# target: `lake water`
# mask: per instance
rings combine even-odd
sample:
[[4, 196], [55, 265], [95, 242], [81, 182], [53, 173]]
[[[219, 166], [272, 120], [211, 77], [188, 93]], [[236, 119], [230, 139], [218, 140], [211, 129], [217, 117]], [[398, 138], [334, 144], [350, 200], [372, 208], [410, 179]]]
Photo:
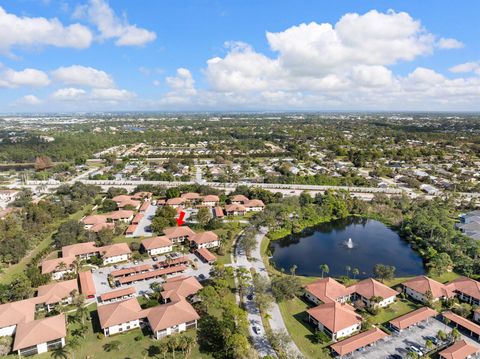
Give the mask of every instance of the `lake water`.
[[[293, 264], [297, 266], [296, 274], [310, 276], [321, 276], [320, 264], [327, 264], [330, 270], [329, 275], [334, 276], [346, 275], [346, 266], [359, 269], [360, 275], [356, 278], [364, 278], [372, 275], [374, 265], [379, 263], [396, 266], [395, 276], [404, 276], [419, 275], [425, 273], [422, 260], [418, 253], [411, 249], [408, 243], [402, 240], [397, 233], [378, 221], [352, 217], [346, 219], [334, 221], [320, 225], [300, 236], [291, 237], [271, 242], [270, 247], [273, 254], [272, 260], [278, 269], [283, 268], [288, 273]], [[352, 238], [353, 248], [348, 248], [347, 243], [349, 238]]]

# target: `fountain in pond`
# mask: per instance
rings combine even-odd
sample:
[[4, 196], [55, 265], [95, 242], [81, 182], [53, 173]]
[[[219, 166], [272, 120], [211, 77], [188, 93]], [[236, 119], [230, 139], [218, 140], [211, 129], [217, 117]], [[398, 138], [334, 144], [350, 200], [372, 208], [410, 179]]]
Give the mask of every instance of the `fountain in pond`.
[[346, 248], [352, 249], [354, 246], [354, 242], [353, 244], [352, 238], [349, 238], [348, 240], [343, 243], [348, 247]]

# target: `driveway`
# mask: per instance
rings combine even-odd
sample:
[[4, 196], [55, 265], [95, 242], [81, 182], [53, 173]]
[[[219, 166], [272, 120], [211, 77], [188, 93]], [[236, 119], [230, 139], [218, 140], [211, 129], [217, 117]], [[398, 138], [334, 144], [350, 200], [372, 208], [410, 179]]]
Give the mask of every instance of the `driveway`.
[[[150, 288], [150, 284], [154, 282], [162, 282], [162, 279], [158, 278], [139, 282], [129, 285], [122, 286], [118, 288], [111, 288], [108, 284], [108, 276], [112, 271], [124, 268], [128, 268], [144, 264], [150, 264], [152, 265], [156, 263], [150, 258], [135, 264], [131, 263], [122, 263], [118, 264], [118, 268], [116, 269], [112, 266], [100, 268], [93, 272], [93, 278], [96, 290], [97, 297], [105, 293], [122, 288], [134, 287], [139, 295], [147, 292], [151, 292]], [[187, 276], [194, 276], [200, 281], [199, 277], [202, 273], [205, 278], [209, 278], [209, 276], [211, 265], [204, 263], [194, 254], [190, 253], [186, 254], [196, 265], [198, 269], [194, 269], [190, 267], [182, 274], [176, 274], [172, 276], [182, 275]], [[159, 261], [165, 260], [165, 256], [158, 256]]]
[[146, 230], [150, 227], [150, 226], [157, 209], [157, 206], [150, 204], [146, 211], [145, 212], [143, 217], [140, 221], [137, 227], [137, 228], [133, 234], [133, 237], [148, 237], [153, 235], [153, 233]]
[[[398, 333], [393, 334], [387, 338], [362, 352], [358, 352], [351, 356], [353, 358], [362, 358], [370, 359], [387, 358], [391, 359], [398, 358], [406, 358], [409, 346], [414, 345], [418, 347], [425, 347], [426, 340], [431, 336], [435, 337], [438, 331], [442, 330], [448, 333], [453, 329], [447, 326], [438, 319], [432, 318], [427, 321]], [[479, 343], [466, 336], [462, 335], [462, 339], [478, 347]]]

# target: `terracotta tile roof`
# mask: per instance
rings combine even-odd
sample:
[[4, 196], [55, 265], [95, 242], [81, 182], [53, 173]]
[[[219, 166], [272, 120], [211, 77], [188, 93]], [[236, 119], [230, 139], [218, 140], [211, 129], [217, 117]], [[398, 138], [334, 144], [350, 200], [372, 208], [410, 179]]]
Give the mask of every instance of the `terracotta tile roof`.
[[217, 206], [217, 207], [214, 208], [214, 211], [215, 217], [220, 218], [224, 216], [224, 213], [222, 208]]
[[112, 299], [119, 298], [125, 296], [132, 295], [136, 293], [136, 291], [134, 287], [129, 287], [127, 288], [121, 289], [105, 293], [100, 296], [101, 301], [107, 301]]
[[59, 268], [62, 263], [65, 264], [66, 268], [67, 269], [71, 268], [74, 261], [75, 261], [75, 256], [70, 256], [72, 257], [66, 257], [47, 260], [44, 260], [41, 265], [42, 273], [42, 274], [46, 274], [58, 271], [60, 271]]
[[468, 343], [464, 340], [461, 340], [454, 343], [454, 344], [440, 352], [439, 355], [440, 358], [451, 359], [465, 359], [470, 357], [480, 352], [479, 348]]
[[187, 236], [191, 236], [195, 234], [196, 233], [187, 226], [181, 226], [179, 227], [173, 227], [165, 228], [163, 231], [164, 235], [171, 239], [174, 238], [182, 237]]
[[114, 223], [96, 223], [98, 224], [94, 224], [91, 228], [90, 226], [89, 231], [97, 233], [102, 230], [105, 229], [113, 230], [115, 227]]
[[52, 304], [57, 303], [71, 296], [71, 293], [74, 291], [79, 292], [78, 284], [77, 283], [77, 279], [70, 280], [48, 284], [39, 287], [37, 296], [40, 303]]
[[132, 221], [133, 224], [137, 224], [143, 219], [144, 215], [141, 213], [137, 213], [139, 214], [136, 214]]
[[149, 208], [150, 204], [150, 202], [148, 201], [144, 201], [146, 202], [143, 202], [139, 210], [143, 212], [147, 210]]
[[234, 202], [240, 202], [244, 203], [250, 200], [245, 196], [243, 195], [235, 195], [231, 197], [231, 201]]
[[153, 269], [152, 265], [148, 264], [143, 264], [145, 265], [136, 266], [118, 270], [113, 271], [110, 273], [112, 277], [116, 277], [128, 275], [134, 273], [141, 273], [139, 272], [149, 271]]
[[352, 293], [357, 293], [363, 297], [369, 299], [373, 297], [380, 297], [384, 299], [394, 296], [398, 295], [398, 292], [372, 278], [369, 278], [364, 280], [360, 281], [353, 285], [346, 288]]
[[230, 204], [225, 206], [225, 209], [227, 213], [232, 212], [245, 212], [246, 210], [245, 206], [241, 204]]
[[128, 226], [125, 233], [128, 234], [133, 234], [136, 230], [138, 227], [138, 225], [136, 224], [132, 224]]
[[328, 277], [326, 278], [320, 279], [310, 284], [305, 287], [306, 291], [307, 291], [325, 303], [330, 303], [334, 302], [339, 298], [350, 294], [345, 286], [338, 282], [332, 278]]
[[133, 197], [128, 195], [120, 195], [112, 198], [113, 201], [116, 202], [119, 208], [122, 208], [128, 205], [130, 205], [136, 208], [139, 206], [140, 206], [141, 202], [137, 200], [133, 199]]
[[172, 266], [178, 264], [186, 264], [190, 263], [190, 260], [188, 256], [180, 256], [182, 257], [178, 257], [164, 260], [165, 261], [158, 262], [158, 267], [167, 267]]
[[151, 308], [145, 310], [147, 318], [153, 331], [158, 331], [180, 324], [200, 319], [200, 317], [195, 310], [186, 300], [182, 299], [182, 300], [161, 305]]
[[209, 262], [213, 262], [217, 260], [217, 257], [213, 254], [206, 248], [200, 248], [195, 251], [206, 261]]
[[106, 216], [110, 219], [117, 220], [122, 219], [126, 219], [131, 217], [134, 215], [134, 211], [130, 210], [117, 210], [119, 211], [114, 211], [110, 213], [106, 214]]
[[194, 236], [190, 237], [189, 236], [189, 240], [199, 244], [214, 242], [219, 240], [218, 235], [211, 231], [206, 231], [204, 232], [195, 234]]
[[360, 324], [362, 320], [361, 316], [355, 313], [354, 308], [347, 304], [343, 304], [336, 302], [331, 303], [322, 304], [307, 311], [308, 314], [322, 324], [332, 332], [334, 333], [347, 328], [356, 324]]
[[161, 294], [164, 299], [178, 300], [178, 297], [182, 297], [185, 298], [196, 293], [204, 287], [199, 283], [195, 277], [191, 276], [186, 277], [182, 276], [178, 276], [167, 279], [162, 285], [163, 289]]
[[145, 192], [137, 192], [132, 196], [130, 197], [133, 199], [137, 199], [150, 198], [154, 195], [153, 194], [152, 192], [147, 192], [143, 191]]
[[184, 265], [179, 265], [167, 268], [159, 269], [147, 272], [135, 274], [130, 276], [122, 277], [117, 279], [120, 284], [130, 283], [135, 281], [144, 280], [174, 273], [181, 272], [185, 271], [188, 267]]
[[256, 199], [252, 199], [247, 202], [244, 203], [244, 206], [248, 208], [251, 207], [265, 207], [264, 202], [260, 200]]
[[172, 246], [172, 242], [168, 237], [164, 236], [156, 236], [158, 237], [149, 238], [142, 240], [141, 243], [144, 248], [148, 250], [158, 248], [167, 247]]
[[343, 356], [353, 352], [357, 350], [373, 343], [388, 336], [385, 332], [376, 327], [369, 330], [353, 336], [349, 338], [336, 343], [329, 347], [336, 352], [339, 356]]
[[143, 316], [142, 310], [136, 298], [132, 298], [130, 299], [100, 306], [97, 309], [98, 314], [100, 323], [102, 329], [130, 321], [142, 318]]
[[461, 277], [457, 278], [448, 284], [447, 287], [451, 290], [458, 291], [470, 296], [480, 301], [480, 282], [474, 280], [467, 277]]
[[13, 349], [15, 351], [50, 341], [66, 337], [67, 333], [66, 324], [66, 319], [64, 314], [58, 315], [28, 322], [23, 322], [18, 324], [16, 330]]
[[87, 216], [82, 220], [85, 225], [89, 225], [102, 224], [107, 222], [107, 216], [103, 214], [99, 214], [95, 215], [91, 215]]
[[458, 315], [452, 312], [446, 312], [442, 313], [443, 317], [448, 319], [453, 322], [465, 328], [479, 336], [480, 336], [480, 325], [474, 323], [469, 320]]
[[427, 307], [423, 307], [394, 319], [389, 322], [393, 326], [401, 330], [405, 329], [413, 325], [423, 321], [429, 318], [434, 317], [438, 314], [435, 310]]
[[0, 328], [4, 328], [13, 325], [17, 324], [23, 321], [28, 322], [34, 320], [35, 314], [35, 301], [29, 299], [13, 302], [0, 305]]
[[111, 257], [118, 256], [131, 253], [131, 251], [127, 243], [116, 243], [111, 245], [105, 246], [99, 248], [99, 251], [103, 257]]
[[215, 195], [207, 195], [202, 197], [203, 202], [218, 202], [220, 201], [219, 196]]
[[166, 201], [166, 205], [178, 205], [183, 204], [186, 200], [183, 198], [171, 198]]
[[406, 282], [401, 283], [405, 286], [416, 291], [416, 292], [420, 293], [424, 295], [430, 290], [434, 298], [438, 298], [445, 297], [449, 298], [453, 296], [453, 291], [445, 285], [425, 276], [419, 276], [406, 281]]
[[85, 242], [83, 243], [79, 243], [62, 247], [62, 257], [66, 257], [82, 255], [94, 253], [98, 253], [98, 249], [95, 245], [95, 242]]
[[196, 199], [200, 199], [201, 197], [199, 193], [191, 192], [187, 192], [189, 193], [185, 193], [181, 194], [181, 198], [188, 199], [186, 200]]
[[79, 278], [81, 293], [88, 297], [90, 296], [94, 296], [96, 294], [96, 290], [95, 285], [93, 279], [92, 273], [89, 269], [89, 271], [80, 272], [78, 276]]

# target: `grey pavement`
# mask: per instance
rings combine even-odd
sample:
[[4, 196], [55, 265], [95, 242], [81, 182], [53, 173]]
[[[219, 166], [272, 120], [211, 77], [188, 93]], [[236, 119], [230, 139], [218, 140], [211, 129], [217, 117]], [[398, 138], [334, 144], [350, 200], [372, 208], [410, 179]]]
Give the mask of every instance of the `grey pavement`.
[[[425, 343], [428, 338], [432, 336], [435, 337], [439, 330], [442, 330], [448, 333], [452, 330], [452, 327], [447, 326], [438, 319], [433, 318], [403, 331], [399, 333], [395, 333], [381, 341], [378, 342], [372, 346], [351, 355], [348, 357], [357, 358], [373, 359], [382, 358], [394, 359], [397, 358], [406, 358], [409, 351], [409, 347], [413, 345], [417, 347], [425, 347]], [[480, 344], [469, 337], [462, 334], [462, 339], [476, 346]]]
[[[259, 310], [254, 300], [250, 300], [245, 296], [244, 300], [247, 317], [249, 324], [249, 333], [252, 339], [253, 344], [259, 355], [261, 358], [268, 355], [277, 356], [266, 336], [266, 331], [263, 324]], [[237, 244], [233, 266], [236, 268], [244, 268], [249, 269], [253, 266], [248, 260], [244, 250]], [[262, 333], [257, 333], [253, 328], [253, 326], [262, 328]], [[248, 283], [249, 286], [253, 286], [253, 280], [251, 276], [249, 276]], [[236, 298], [238, 303], [240, 303], [240, 299], [237, 292]], [[235, 281], [238, 288], [238, 284], [236, 279]]]
[[146, 211], [145, 212], [143, 217], [139, 223], [133, 235], [135, 237], [148, 237], [153, 235], [153, 233], [152, 232], [147, 230], [150, 226], [157, 209], [157, 206], [150, 204]]
[[[139, 282], [129, 285], [122, 286], [118, 288], [111, 288], [108, 284], [108, 276], [112, 271], [125, 268], [146, 264], [155, 264], [156, 262], [150, 258], [142, 261], [137, 264], [133, 264], [133, 262], [118, 264], [116, 269], [114, 266], [103, 267], [99, 268], [92, 272], [97, 296], [121, 288], [134, 287], [139, 295], [151, 292], [150, 285], [154, 282], [162, 282], [162, 278], [153, 279]], [[199, 280], [201, 280], [200, 275], [203, 275], [204, 279], [209, 278], [211, 265], [204, 263], [194, 254], [190, 253], [186, 254], [196, 265], [198, 269], [194, 269], [190, 267], [182, 274], [175, 274], [171, 276], [181, 275], [190, 276], [194, 276]], [[159, 261], [165, 260], [165, 255], [157, 256]]]

